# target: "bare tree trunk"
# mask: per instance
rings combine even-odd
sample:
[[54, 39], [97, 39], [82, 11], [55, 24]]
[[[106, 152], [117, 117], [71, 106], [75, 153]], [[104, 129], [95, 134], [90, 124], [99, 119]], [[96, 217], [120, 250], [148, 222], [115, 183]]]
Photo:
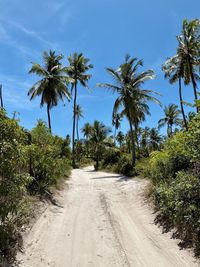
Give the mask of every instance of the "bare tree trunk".
[[179, 94], [180, 102], [181, 110], [182, 114], [185, 127], [186, 131], [188, 130], [188, 127], [186, 118], [183, 105], [182, 93], [181, 78], [179, 78]]
[[4, 108], [3, 105], [3, 98], [2, 89], [2, 85], [0, 85], [0, 96], [1, 108], [3, 109]]
[[76, 117], [76, 107], [77, 91], [77, 84], [75, 81], [75, 92], [74, 99], [73, 114], [73, 125], [72, 140], [72, 163], [74, 169], [75, 167], [75, 133]]
[[48, 120], [48, 124], [50, 132], [51, 132], [51, 124], [50, 111], [50, 106], [51, 105], [47, 104], [47, 110]]

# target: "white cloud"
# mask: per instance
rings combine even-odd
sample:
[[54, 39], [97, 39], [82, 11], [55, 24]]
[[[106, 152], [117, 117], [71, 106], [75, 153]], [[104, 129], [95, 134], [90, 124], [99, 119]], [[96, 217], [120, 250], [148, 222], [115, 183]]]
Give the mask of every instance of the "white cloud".
[[36, 108], [34, 107], [38, 107], [38, 101], [34, 102], [36, 101], [30, 102], [30, 101], [27, 95], [28, 89], [31, 88], [32, 84], [31, 83], [27, 81], [23, 81], [19, 78], [15, 76], [0, 74], [0, 81], [3, 85], [3, 96], [5, 107], [9, 105], [9, 107], [13, 108], [15, 110], [19, 110], [17, 109], [24, 110], [32, 110]]

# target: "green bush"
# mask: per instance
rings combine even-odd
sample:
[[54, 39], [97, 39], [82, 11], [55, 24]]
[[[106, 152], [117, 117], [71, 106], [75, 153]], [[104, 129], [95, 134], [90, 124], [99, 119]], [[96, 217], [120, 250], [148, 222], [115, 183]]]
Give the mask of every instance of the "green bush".
[[[31, 161], [31, 169], [32, 175], [34, 179], [30, 187], [32, 191], [38, 192], [41, 194], [50, 194], [50, 189], [52, 186], [56, 186], [63, 177], [67, 177], [69, 174], [71, 169], [69, 159], [70, 158], [65, 157], [69, 155], [69, 143], [65, 143], [67, 142], [61, 138], [56, 136], [56, 137], [52, 136], [49, 130], [43, 122], [39, 121], [38, 125], [32, 130], [31, 135], [31, 144], [29, 147], [29, 153]], [[66, 150], [66, 153], [64, 153], [63, 146]]]
[[14, 265], [17, 250], [21, 248], [22, 244], [21, 230], [23, 225], [27, 222], [29, 210], [27, 199], [27, 185], [31, 182], [31, 178], [27, 172], [27, 135], [18, 124], [15, 120], [9, 119], [3, 111], [0, 111], [0, 266], [5, 266], [6, 264], [10, 264]]
[[119, 161], [120, 157], [120, 150], [118, 149], [110, 148], [108, 149], [107, 149], [104, 155], [103, 164], [103, 166], [111, 165], [115, 164]]
[[128, 175], [126, 176], [131, 176], [135, 175], [135, 171], [133, 167], [132, 168], [131, 160], [131, 156], [129, 155], [123, 154], [120, 158], [116, 166], [116, 171], [121, 174]]
[[41, 194], [50, 194], [50, 189], [58, 185], [60, 180], [69, 175], [71, 169], [69, 160], [70, 158], [70, 141], [68, 137], [64, 140], [57, 136], [52, 136], [50, 132], [43, 122], [39, 121], [38, 125], [30, 133], [21, 128], [16, 120], [9, 119], [5, 113], [1, 109], [0, 114], [0, 267], [18, 265], [15, 259], [17, 251], [22, 249], [22, 230], [24, 226], [28, 221], [30, 211], [28, 198], [28, 194], [34, 192]]
[[160, 181], [168, 179], [175, 178], [177, 172], [181, 170], [187, 170], [190, 166], [190, 158], [186, 152], [187, 146], [186, 142], [185, 133], [181, 132], [177, 132], [172, 138], [168, 139], [165, 145], [163, 150], [159, 151], [152, 152], [149, 163], [149, 175], [152, 179], [154, 183], [156, 183]]
[[136, 174], [142, 177], [148, 177], [149, 175], [150, 170], [149, 167], [149, 158], [143, 158], [139, 159], [137, 162], [136, 160], [135, 170]]
[[152, 193], [153, 198], [158, 212], [157, 220], [170, 228], [171, 227], [176, 227], [181, 238], [191, 244], [195, 247], [196, 251], [198, 251], [200, 242], [200, 179], [188, 172], [181, 171], [177, 173], [176, 179], [174, 179], [170, 182], [162, 182], [158, 184], [153, 188]]
[[200, 114], [197, 114], [189, 124], [189, 130], [186, 132], [178, 132], [172, 137], [168, 139], [162, 151], [152, 153], [149, 163], [150, 176], [151, 176], [153, 183], [151, 194], [155, 203], [155, 207], [158, 213], [156, 221], [162, 224], [166, 230], [176, 227], [178, 236], [183, 239], [183, 244], [193, 245], [195, 252], [199, 254], [200, 248], [200, 162], [200, 130], [199, 132], [200, 124]]

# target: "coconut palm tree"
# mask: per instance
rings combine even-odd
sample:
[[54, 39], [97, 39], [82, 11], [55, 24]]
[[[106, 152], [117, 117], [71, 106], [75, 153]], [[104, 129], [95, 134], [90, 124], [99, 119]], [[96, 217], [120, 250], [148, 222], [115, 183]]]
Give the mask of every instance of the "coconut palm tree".
[[85, 117], [83, 115], [83, 110], [81, 106], [77, 104], [75, 108], [76, 118], [76, 123], [77, 137], [78, 142], [79, 140], [79, 129], [78, 125], [80, 118], [81, 118]]
[[136, 158], [135, 147], [134, 135], [133, 130], [133, 125], [135, 126], [139, 124], [139, 122], [145, 119], [145, 114], [150, 114], [147, 102], [149, 101], [153, 101], [157, 103], [160, 103], [156, 98], [151, 95], [155, 92], [150, 90], [146, 90], [142, 89], [142, 85], [143, 85], [145, 81], [152, 79], [155, 77], [153, 70], [148, 70], [138, 74], [138, 68], [143, 65], [142, 60], [137, 60], [137, 58], [131, 58], [128, 54], [125, 58], [125, 62], [116, 70], [111, 68], [107, 68], [108, 73], [111, 75], [114, 81], [114, 84], [105, 83], [103, 84], [98, 84], [99, 87], [105, 87], [119, 94], [114, 104], [113, 114], [117, 114], [120, 108], [122, 116], [126, 116], [129, 122], [131, 138], [132, 150], [132, 166], [134, 166]]
[[162, 141], [162, 137], [159, 133], [158, 129], [155, 128], [151, 128], [149, 134], [149, 143], [150, 149], [154, 151], [154, 150], [158, 150], [161, 142]]
[[158, 122], [158, 127], [160, 128], [166, 125], [167, 125], [167, 133], [168, 137], [172, 136], [173, 132], [173, 125], [181, 125], [181, 119], [179, 118], [181, 111], [179, 110], [177, 105], [173, 104], [169, 104], [168, 106], [165, 106], [164, 111], [165, 116], [161, 119]]
[[91, 134], [92, 125], [91, 127], [90, 123], [85, 123], [85, 124], [81, 130], [83, 134], [86, 139], [85, 144], [86, 142], [86, 152], [88, 158], [89, 152], [89, 138]]
[[116, 113], [117, 114], [113, 114], [112, 120], [112, 124], [115, 128], [114, 135], [114, 142], [116, 138], [116, 133], [120, 126], [121, 120], [122, 119], [120, 114]]
[[[195, 101], [199, 100], [198, 99], [197, 92], [197, 81], [199, 80], [199, 76], [196, 71], [199, 71], [200, 59], [200, 19], [196, 19], [189, 22], [186, 20], [183, 21], [182, 30], [181, 35], [177, 36], [177, 39], [179, 43], [179, 46], [177, 52], [183, 63], [184, 69], [184, 78], [187, 84], [192, 83], [194, 92]], [[198, 111], [198, 105], [197, 107], [197, 113]]]
[[[184, 111], [183, 102], [182, 91], [182, 87], [181, 80], [183, 79], [185, 80], [184, 71], [184, 63], [180, 55], [177, 54], [177, 55], [170, 58], [163, 64], [162, 68], [165, 73], [165, 78], [168, 78], [170, 83], [172, 84], [178, 81], [179, 87], [179, 97], [180, 101], [181, 111], [183, 118], [184, 125], [186, 130], [188, 130], [188, 128], [186, 116]], [[184, 83], [187, 84], [187, 81]]]
[[95, 121], [91, 129], [90, 138], [91, 143], [95, 162], [96, 162], [95, 166], [95, 170], [98, 170], [99, 166], [99, 162], [101, 158], [105, 148], [106, 144], [106, 142], [105, 142], [108, 136], [111, 131], [110, 128], [107, 127], [102, 123], [98, 121]]
[[34, 73], [42, 78], [32, 86], [28, 92], [28, 96], [30, 96], [30, 100], [33, 100], [37, 96], [41, 96], [41, 103], [40, 101], [41, 108], [45, 104], [47, 105], [48, 125], [51, 132], [51, 126], [50, 109], [53, 107], [58, 105], [59, 100], [64, 101], [65, 96], [70, 101], [70, 94], [67, 85], [69, 82], [73, 82], [73, 79], [69, 78], [65, 75], [65, 68], [62, 67], [61, 60], [63, 59], [63, 55], [56, 55], [55, 52], [50, 50], [49, 54], [45, 51], [43, 55], [44, 66], [39, 65], [41, 64], [34, 63], [30, 69], [29, 73]]
[[87, 74], [87, 70], [88, 72], [92, 67], [93, 69], [93, 65], [89, 64], [89, 59], [85, 58], [83, 54], [73, 53], [75, 54], [71, 55], [68, 59], [69, 63], [69, 65], [66, 69], [67, 75], [73, 79], [72, 88], [71, 90], [74, 91], [74, 96], [73, 115], [73, 123], [72, 142], [72, 155], [73, 167], [75, 167], [75, 136], [76, 116], [76, 111], [77, 93], [77, 87], [79, 82], [83, 87], [90, 89], [88, 87], [88, 81], [90, 80], [91, 76], [90, 74]]
[[120, 148], [121, 148], [123, 143], [125, 139], [125, 137], [122, 131], [119, 131], [117, 135], [116, 134], [116, 139], [119, 144]]

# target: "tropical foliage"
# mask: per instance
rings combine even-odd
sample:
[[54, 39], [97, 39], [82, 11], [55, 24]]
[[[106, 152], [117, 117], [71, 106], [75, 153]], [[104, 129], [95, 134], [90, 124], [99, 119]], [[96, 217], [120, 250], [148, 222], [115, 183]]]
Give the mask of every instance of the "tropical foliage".
[[113, 113], [113, 118], [115, 118], [119, 111], [122, 117], [125, 116], [128, 120], [130, 128], [130, 133], [132, 149], [132, 166], [136, 165], [135, 164], [136, 158], [136, 152], [134, 138], [133, 127], [134, 125], [137, 140], [137, 133], [138, 127], [141, 122], [145, 120], [145, 116], [150, 114], [149, 107], [147, 103], [149, 101], [153, 101], [159, 104], [159, 101], [151, 95], [156, 92], [150, 90], [146, 90], [142, 89], [142, 86], [145, 81], [152, 79], [155, 77], [153, 70], [148, 70], [138, 74], [138, 68], [143, 65], [142, 60], [137, 60], [137, 58], [132, 58], [128, 55], [126, 55], [124, 63], [120, 65], [117, 71], [111, 68], [107, 68], [108, 73], [110, 74], [113, 79], [115, 83], [113, 84], [106, 83], [102, 84], [98, 84], [99, 87], [105, 87], [119, 94], [114, 104]]
[[19, 125], [17, 121], [13, 119], [9, 119], [4, 111], [0, 111], [0, 204], [0, 266], [13, 266], [15, 263], [15, 257], [18, 249], [22, 249], [22, 231], [24, 226], [28, 221], [30, 210], [29, 195], [39, 195], [43, 197], [48, 197], [52, 202], [52, 188], [57, 186], [62, 179], [70, 174], [70, 166], [69, 162], [70, 156], [69, 139], [68, 141], [56, 136], [52, 136], [49, 130], [41, 120], [36, 127], [30, 132], [26, 131]]
[[65, 74], [65, 70], [62, 66], [61, 61], [63, 59], [63, 55], [56, 55], [54, 51], [50, 51], [49, 54], [45, 51], [43, 55], [44, 64], [44, 68], [39, 64], [33, 64], [32, 68], [30, 69], [29, 73], [33, 73], [43, 78], [35, 83], [31, 89], [29, 90], [28, 95], [30, 96], [30, 100], [33, 100], [37, 96], [41, 96], [41, 103], [40, 101], [41, 108], [45, 104], [47, 105], [48, 123], [50, 131], [51, 127], [50, 110], [51, 108], [58, 105], [59, 100], [65, 101], [64, 100], [65, 97], [70, 99], [70, 94], [67, 87], [68, 83], [73, 80], [68, 78]]
[[[0, 90], [0, 205], [0, 266], [13, 266], [17, 265], [15, 258], [17, 250], [22, 249], [22, 232], [28, 220], [30, 211], [30, 196], [48, 199], [54, 204], [53, 192], [70, 173], [71, 168], [94, 163], [95, 170], [103, 169], [131, 176], [138, 175], [151, 178], [151, 186], [150, 195], [153, 200], [158, 215], [156, 221], [162, 224], [165, 229], [175, 227], [179, 236], [195, 247], [197, 253], [200, 248], [200, 182], [200, 142], [200, 121], [198, 91], [200, 68], [200, 19], [190, 21], [184, 20], [181, 32], [177, 37], [178, 42], [176, 52], [162, 64], [162, 69], [170, 84], [178, 84], [178, 90], [180, 109], [176, 103], [169, 104], [164, 107], [164, 116], [158, 120], [158, 124], [151, 128], [146, 119], [151, 113], [150, 105], [151, 101], [160, 105], [160, 101], [157, 99], [158, 93], [144, 88], [150, 80], [156, 78], [153, 70], [140, 71], [143, 61], [129, 55], [125, 55], [125, 60], [116, 69], [107, 68], [108, 73], [112, 79], [112, 83], [99, 83], [98, 87], [107, 88], [114, 93], [115, 99], [110, 116], [110, 122], [114, 129], [97, 120], [92, 123], [86, 122], [79, 132], [79, 122], [83, 117], [83, 107], [77, 101], [79, 88], [83, 87], [89, 89], [88, 84], [92, 76], [89, 72], [93, 67], [88, 59], [81, 53], [75, 53], [68, 57], [68, 66], [63, 65], [64, 56], [53, 51], [43, 53], [43, 65], [33, 63], [29, 73], [37, 75], [40, 79], [27, 91], [31, 101], [40, 96], [40, 106], [47, 105], [48, 127], [41, 119], [32, 130], [24, 130], [16, 119], [17, 110], [11, 120], [3, 109], [3, 101], [2, 90]], [[73, 102], [72, 144], [68, 134], [64, 139], [52, 134], [50, 110], [66, 99]], [[185, 101], [183, 86], [192, 87], [192, 95], [194, 99], [194, 105]], [[128, 132], [123, 125], [124, 117], [128, 122]], [[195, 106], [197, 110], [191, 110]]]

